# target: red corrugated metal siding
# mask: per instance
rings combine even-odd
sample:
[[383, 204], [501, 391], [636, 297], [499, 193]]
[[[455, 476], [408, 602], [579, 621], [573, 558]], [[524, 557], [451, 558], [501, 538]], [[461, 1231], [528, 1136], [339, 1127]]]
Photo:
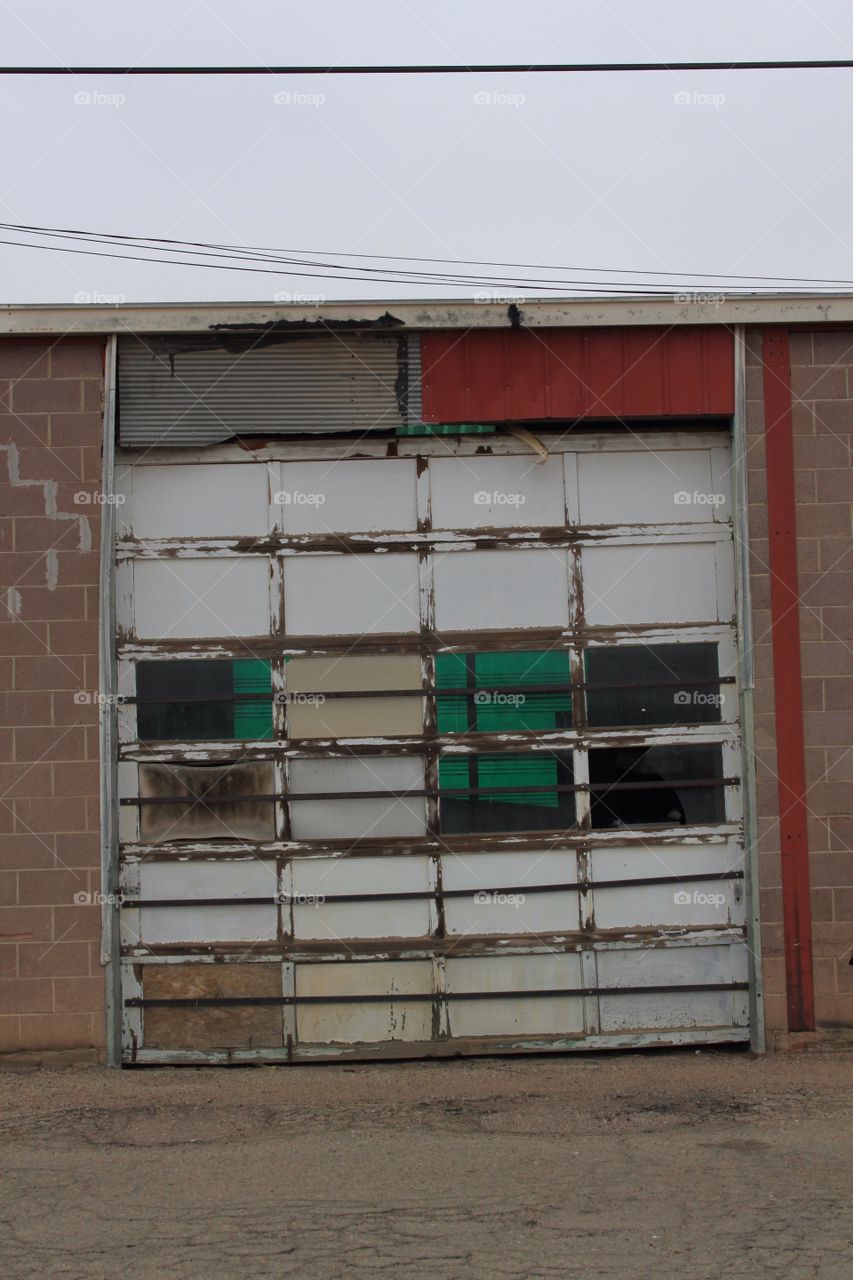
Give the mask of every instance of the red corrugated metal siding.
[[731, 415], [734, 410], [734, 348], [732, 332], [722, 327], [686, 327], [675, 328], [474, 330], [465, 333], [427, 332], [422, 335], [423, 417], [425, 422], [450, 423], [590, 418]]

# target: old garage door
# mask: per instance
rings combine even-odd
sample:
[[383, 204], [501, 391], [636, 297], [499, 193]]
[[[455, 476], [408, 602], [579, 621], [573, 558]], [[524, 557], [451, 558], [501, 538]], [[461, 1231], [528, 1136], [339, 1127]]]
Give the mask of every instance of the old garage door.
[[695, 431], [545, 436], [546, 461], [506, 436], [349, 444], [283, 442], [250, 454], [233, 445], [123, 455], [119, 462], [118, 609], [120, 851], [125, 1058], [126, 1062], [436, 1055], [747, 1040], [748, 986], [728, 439]]

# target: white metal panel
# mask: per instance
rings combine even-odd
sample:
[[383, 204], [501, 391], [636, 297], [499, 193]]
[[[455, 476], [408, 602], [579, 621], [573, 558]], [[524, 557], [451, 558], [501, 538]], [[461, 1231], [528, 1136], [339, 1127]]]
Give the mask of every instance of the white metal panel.
[[125, 472], [130, 482], [131, 500], [119, 508], [120, 521], [136, 538], [147, 539], [208, 536], [261, 536], [270, 530], [271, 473], [278, 470], [263, 462], [252, 465], [147, 466], [138, 464]]
[[605, 1032], [639, 1029], [660, 1029], [672, 1027], [726, 1026], [734, 1023], [739, 993], [730, 990], [698, 991], [690, 989], [695, 985], [732, 983], [746, 980], [746, 947], [740, 944], [729, 943], [721, 946], [705, 945], [599, 951], [597, 955], [598, 983], [603, 988], [626, 987], [674, 986], [682, 989], [657, 993], [627, 992], [623, 994], [602, 994], [600, 998], [601, 1030]]
[[725, 601], [718, 600], [716, 556], [716, 543], [642, 543], [634, 546], [604, 546], [584, 547], [582, 554], [584, 609], [587, 622], [593, 625], [615, 626], [622, 624], [654, 623], [713, 622], [729, 615]]
[[335, 939], [402, 937], [426, 937], [433, 931], [435, 917], [433, 901], [427, 898], [372, 901], [331, 902], [326, 899], [335, 895], [426, 893], [434, 889], [430, 874], [430, 860], [425, 857], [348, 857], [320, 859], [293, 859], [294, 933], [297, 938], [330, 940]]
[[371, 791], [379, 793], [376, 798], [296, 800], [291, 803], [293, 835], [299, 839], [343, 839], [349, 841], [369, 837], [373, 839], [397, 836], [420, 836], [425, 834], [425, 806], [423, 796], [390, 796], [381, 792], [423, 789], [425, 785], [423, 763], [419, 757], [354, 757], [323, 759], [294, 759], [290, 766], [290, 789], [293, 793]]
[[641, 845], [592, 849], [591, 857], [596, 927], [602, 929], [652, 926], [656, 927], [741, 924], [744, 919], [743, 881], [735, 879], [720, 880], [698, 879], [677, 883], [605, 888], [600, 882], [660, 876], [710, 876], [743, 869], [743, 851], [735, 845], [670, 845]]
[[565, 523], [565, 506], [561, 462], [559, 458], [549, 458], [543, 464], [532, 451], [516, 457], [432, 458], [429, 463], [432, 521], [433, 529], [471, 529], [481, 527], [562, 527]]
[[419, 630], [419, 584], [417, 555], [407, 553], [377, 554], [353, 555], [304, 556], [288, 558], [285, 568], [285, 623], [289, 635], [360, 635], [382, 633], [410, 633]]
[[445, 891], [468, 890], [465, 896], [445, 897], [445, 920], [448, 933], [465, 935], [478, 934], [547, 934], [573, 931], [579, 929], [579, 902], [577, 889], [534, 893], [533, 886], [577, 883], [577, 861], [574, 851], [528, 851], [493, 853], [466, 853], [461, 856], [445, 852], [442, 856], [442, 883]]
[[297, 1005], [297, 1030], [300, 1043], [374, 1043], [386, 1041], [424, 1041], [430, 1039], [432, 1031], [432, 1003], [428, 1000], [412, 1001], [405, 998], [411, 995], [429, 995], [432, 990], [432, 963], [408, 960], [302, 964], [296, 964], [295, 987], [297, 996], [340, 996], [388, 994], [388, 1000], [362, 1004], [353, 1002], [310, 1005]]
[[712, 473], [710, 450], [657, 450], [648, 447], [623, 453], [583, 454], [576, 456], [579, 523], [593, 525], [704, 523], [731, 516], [729, 486]]
[[[449, 1000], [449, 1018], [451, 1035], [455, 1037], [578, 1034], [584, 1032], [583, 1003], [581, 996], [522, 996], [501, 998]], [[581, 986], [580, 959], [575, 953], [554, 953], [525, 956], [449, 957], [446, 962], [447, 994], [478, 992], [515, 992], [574, 989]]]
[[[139, 912], [142, 942], [146, 944], [187, 942], [268, 942], [276, 939], [278, 908], [274, 900], [278, 891], [276, 863], [269, 861], [218, 861], [142, 862], [139, 866], [139, 896], [144, 900], [186, 898], [186, 905], [181, 907], [142, 907]], [[231, 903], [214, 906], [193, 906], [193, 900], [200, 898], [237, 898], [270, 897], [270, 905], [242, 905]]]
[[139, 559], [134, 566], [135, 598], [135, 633], [145, 639], [172, 639], [237, 636], [241, 638], [269, 634], [271, 627], [270, 591], [270, 563], [267, 557], [243, 556], [239, 558]]
[[567, 627], [569, 619], [569, 586], [567, 553], [563, 549], [460, 551], [435, 555], [436, 625], [444, 631], [500, 629], [522, 629], [536, 627]]
[[282, 463], [279, 498], [284, 531], [291, 533], [410, 531], [416, 529], [416, 464], [412, 459]]

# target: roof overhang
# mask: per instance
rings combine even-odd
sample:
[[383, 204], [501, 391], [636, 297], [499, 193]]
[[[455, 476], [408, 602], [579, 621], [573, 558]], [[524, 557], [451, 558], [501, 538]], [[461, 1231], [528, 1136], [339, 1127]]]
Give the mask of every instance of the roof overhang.
[[0, 335], [86, 335], [164, 333], [223, 333], [255, 330], [306, 331], [341, 328], [386, 330], [578, 327], [664, 325], [826, 325], [844, 327], [853, 324], [853, 294], [735, 296], [708, 291], [685, 300], [683, 295], [606, 298], [530, 299], [477, 301], [470, 299], [334, 301], [317, 305], [300, 303], [130, 303], [119, 305], [41, 304], [10, 304], [0, 307]]

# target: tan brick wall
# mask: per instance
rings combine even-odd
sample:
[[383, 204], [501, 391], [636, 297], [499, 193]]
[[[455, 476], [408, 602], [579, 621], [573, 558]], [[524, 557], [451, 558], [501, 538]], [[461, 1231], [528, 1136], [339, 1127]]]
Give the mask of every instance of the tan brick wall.
[[99, 505], [93, 501], [101, 482], [103, 342], [70, 339], [34, 341], [3, 340], [0, 344], [0, 566], [0, 748], [0, 1052], [27, 1049], [102, 1047], [104, 1040], [104, 977], [99, 962], [99, 907], [75, 902], [75, 895], [99, 892], [99, 776], [97, 727], [99, 568]]
[[[853, 856], [851, 849], [853, 774], [853, 474], [851, 470], [851, 432], [853, 428], [853, 332], [792, 333], [791, 348], [800, 613], [816, 1009], [818, 1026], [853, 1026]], [[786, 1028], [781, 884], [775, 755], [764, 429], [760, 332], [748, 335], [747, 406], [752, 591], [756, 674], [756, 769], [758, 782], [760, 898], [768, 1029]]]

